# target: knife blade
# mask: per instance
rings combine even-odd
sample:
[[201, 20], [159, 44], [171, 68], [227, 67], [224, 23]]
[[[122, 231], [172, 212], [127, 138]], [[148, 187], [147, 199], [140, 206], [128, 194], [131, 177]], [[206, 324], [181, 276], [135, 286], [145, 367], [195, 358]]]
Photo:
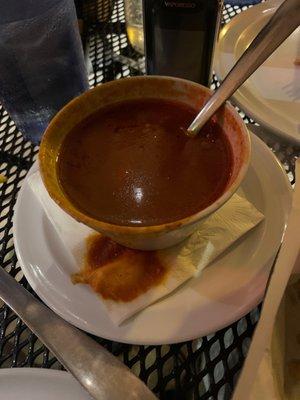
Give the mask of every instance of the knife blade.
[[49, 349], [69, 372], [75, 377], [95, 400], [118, 400], [122, 399], [131, 400], [141, 399], [146, 400], [153, 400], [157, 398], [143, 382], [136, 377], [125, 365], [90, 337], [61, 318], [38, 300], [4, 270], [0, 266], [0, 297], [24, 322]]

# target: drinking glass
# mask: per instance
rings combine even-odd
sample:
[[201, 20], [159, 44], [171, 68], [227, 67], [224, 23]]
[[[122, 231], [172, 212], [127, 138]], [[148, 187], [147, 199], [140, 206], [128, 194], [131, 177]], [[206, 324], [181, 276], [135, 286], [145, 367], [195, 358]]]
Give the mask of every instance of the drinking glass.
[[73, 0], [0, 0], [0, 101], [24, 136], [35, 143], [39, 142], [45, 129], [54, 115], [70, 100], [88, 89], [88, 82], [75, 7]]

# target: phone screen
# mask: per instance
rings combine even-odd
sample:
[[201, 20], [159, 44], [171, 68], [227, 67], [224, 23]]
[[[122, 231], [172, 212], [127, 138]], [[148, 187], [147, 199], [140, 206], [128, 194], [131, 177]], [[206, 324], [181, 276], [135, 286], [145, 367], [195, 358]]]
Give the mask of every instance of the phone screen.
[[203, 44], [205, 36], [205, 32], [201, 31], [163, 29], [156, 25], [154, 29], [155, 41], [155, 55], [156, 65], [155, 67], [161, 75], [171, 75], [195, 81], [199, 81], [201, 78], [201, 69], [198, 67], [203, 55]]
[[180, 77], [204, 84], [208, 85], [210, 78], [212, 55], [218, 17], [219, 5], [218, 0], [199, 0], [183, 2], [155, 0], [144, 0], [144, 24], [147, 74], [166, 75]]

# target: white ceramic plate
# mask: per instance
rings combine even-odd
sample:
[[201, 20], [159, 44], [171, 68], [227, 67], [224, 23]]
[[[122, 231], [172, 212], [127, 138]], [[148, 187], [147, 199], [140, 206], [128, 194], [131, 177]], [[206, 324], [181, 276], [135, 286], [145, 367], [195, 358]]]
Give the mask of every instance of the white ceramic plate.
[[0, 400], [83, 400], [92, 400], [91, 398], [74, 378], [68, 373], [63, 371], [49, 370], [38, 368], [14, 368], [12, 369], [0, 369]]
[[[271, 131], [300, 144], [300, 66], [294, 64], [295, 60], [300, 57], [300, 28], [298, 28], [266, 61], [245, 83], [232, 97], [233, 102], [255, 120]], [[218, 78], [222, 81], [229, 71], [261, 29], [267, 22], [282, 2], [282, 0], [270, 0], [255, 6], [236, 16], [222, 29], [216, 49], [214, 63], [214, 68]]]
[[253, 135], [252, 140], [253, 148], [251, 166], [242, 187], [244, 194], [265, 216], [265, 221], [239, 241], [208, 267], [199, 278], [191, 280], [171, 295], [146, 309], [120, 327], [115, 326], [110, 320], [99, 299], [87, 285], [72, 285], [69, 275], [74, 272], [65, 256], [64, 249], [38, 201], [34, 196], [25, 180], [17, 201], [14, 220], [14, 240], [18, 257], [23, 271], [31, 286], [50, 308], [77, 327], [99, 336], [121, 342], [140, 344], [158, 344], [180, 342], [209, 334], [218, 330], [238, 319], [258, 304], [262, 298], [269, 270], [282, 237], [291, 203], [291, 187], [286, 175], [272, 153], [262, 141]]

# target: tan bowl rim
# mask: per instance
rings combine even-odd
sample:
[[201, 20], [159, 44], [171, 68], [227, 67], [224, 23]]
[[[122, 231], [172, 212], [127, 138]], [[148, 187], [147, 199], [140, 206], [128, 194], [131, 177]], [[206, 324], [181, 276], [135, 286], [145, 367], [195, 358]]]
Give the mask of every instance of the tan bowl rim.
[[[244, 136], [246, 147], [245, 155], [243, 164], [233, 184], [212, 204], [196, 213], [182, 219], [157, 225], [141, 226], [118, 225], [96, 219], [81, 212], [67, 197], [61, 188], [61, 195], [54, 190], [52, 190], [52, 186], [45, 172], [48, 163], [44, 163], [47, 146], [53, 130], [55, 130], [57, 122], [68, 115], [74, 105], [83, 101], [85, 97], [90, 96], [90, 92], [99, 91], [105, 85], [106, 87], [118, 84], [118, 80], [114, 80], [95, 87], [75, 98], [65, 105], [56, 115], [52, 120], [44, 133], [40, 147], [39, 154], [39, 166], [42, 179], [45, 186], [50, 196], [61, 208], [78, 221], [86, 225], [104, 232], [107, 231], [128, 234], [161, 233], [177, 228], [175, 227], [190, 225], [209, 215], [220, 207], [228, 200], [229, 200], [239, 187], [247, 171], [250, 162], [251, 148], [250, 136], [246, 126], [236, 110], [230, 103], [226, 102], [226, 108], [231, 112], [241, 128]], [[209, 95], [213, 94], [212, 90], [197, 83], [186, 80], [181, 78], [165, 76], [146, 76], [128, 77], [121, 80], [171, 80], [180, 83], [186, 83], [191, 86], [199, 87]]]

